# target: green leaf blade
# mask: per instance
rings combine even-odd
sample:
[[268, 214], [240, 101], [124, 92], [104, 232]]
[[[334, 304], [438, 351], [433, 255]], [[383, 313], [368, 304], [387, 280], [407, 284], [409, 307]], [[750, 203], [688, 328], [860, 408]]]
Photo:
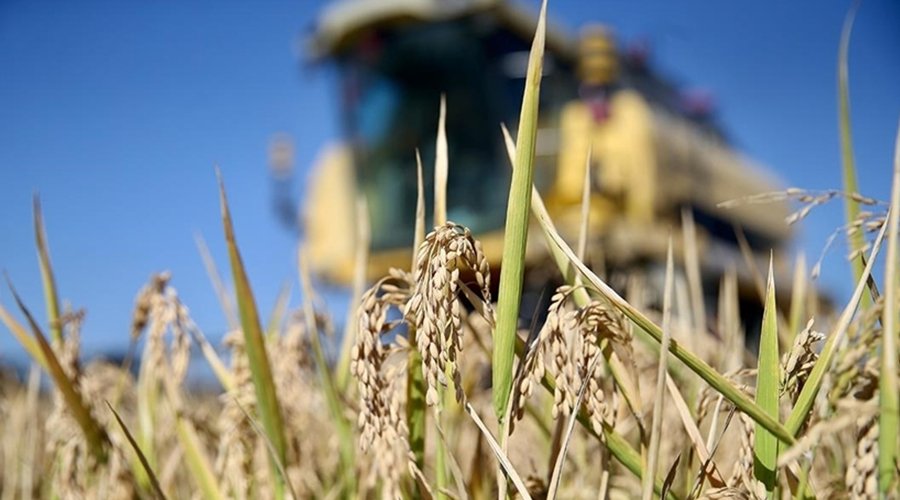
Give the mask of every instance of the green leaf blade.
[[50, 372], [41, 350], [35, 339], [31, 337], [22, 325], [0, 304], [0, 322], [4, 323], [7, 328], [20, 344], [26, 351], [33, 361], [37, 362], [44, 370]]
[[87, 443], [89, 451], [99, 463], [106, 463], [108, 456], [109, 438], [103, 427], [94, 417], [77, 387], [65, 372], [55, 353], [34, 318], [24, 304], [7, 277], [8, 285], [19, 308], [25, 316], [46, 364], [45, 367], [62, 396], [67, 408], [81, 429]]
[[191, 422], [182, 415], [176, 415], [175, 428], [177, 436], [185, 457], [185, 463], [191, 473], [191, 477], [197, 482], [201, 496], [207, 500], [220, 500], [225, 498], [221, 491], [209, 459], [203, 450], [202, 444], [196, 430]]
[[[839, 129], [841, 149], [843, 189], [846, 193], [858, 193], [857, 173], [854, 156], [850, 110], [849, 93], [848, 58], [850, 38], [855, 17], [859, 5], [857, 1], [847, 14], [842, 29], [838, 60]], [[846, 222], [849, 226], [859, 217], [860, 211], [859, 203], [851, 197], [844, 197]], [[852, 234], [848, 234], [850, 251], [857, 251], [865, 246], [864, 235], [858, 231]], [[864, 264], [856, 258], [852, 263], [854, 277], [857, 282], [862, 274]], [[871, 300], [867, 295], [862, 297], [862, 308], [867, 307]]]
[[136, 454], [143, 471], [147, 476], [154, 491], [158, 498], [165, 500], [166, 496], [161, 487], [157, 476], [145, 455], [139, 445], [119, 414], [107, 400], [106, 402], [107, 406], [114, 416], [115, 419], [135, 454]]
[[62, 327], [60, 319], [60, 312], [58, 294], [55, 277], [52, 269], [39, 196], [35, 195], [33, 201], [33, 210], [35, 239], [37, 248], [48, 320], [50, 327], [51, 339], [55, 342], [62, 342]]
[[[769, 270], [761, 330], [758, 362], [756, 404], [771, 417], [777, 421], [779, 417], [780, 369], [777, 314], [772, 258], [770, 255]], [[758, 422], [755, 428], [754, 461], [754, 471], [756, 478], [762, 482], [769, 494], [773, 494], [777, 483], [776, 473], [778, 450], [778, 438]]]
[[515, 167], [513, 171], [508, 200], [499, 288], [498, 305], [498, 318], [495, 334], [492, 360], [494, 409], [499, 419], [503, 420], [508, 406], [512, 383], [513, 361], [516, 334], [523, 283], [524, 265], [533, 178], [533, 165], [537, 130], [538, 110], [546, 25], [546, 0], [542, 4], [541, 11], [529, 59], [518, 129]]
[[[275, 450], [276, 457], [283, 463], [286, 455], [286, 443], [284, 435], [284, 428], [270, 363], [265, 348], [265, 340], [251, 287], [237, 245], [223, 182], [219, 174], [220, 208], [234, 283], [234, 287], [244, 339], [261, 420], [267, 436]], [[273, 475], [276, 479], [276, 495], [280, 498], [284, 496], [284, 480], [276, 465], [272, 463]]]
[[663, 337], [661, 341], [653, 413], [650, 434], [650, 442], [647, 454], [647, 467], [642, 480], [642, 500], [652, 500], [653, 488], [660, 458], [660, 447], [663, 439], [662, 434], [662, 417], [664, 410], [666, 389], [665, 384], [667, 376], [668, 347], [671, 340], [672, 328], [672, 311], [674, 271], [672, 239], [670, 234], [668, 244], [663, 297]]
[[[885, 305], [882, 314], [883, 336], [881, 355], [881, 365], [879, 385], [879, 441], [878, 466], [879, 488], [882, 495], [888, 496], [897, 478], [896, 466], [900, 450], [900, 439], [900, 410], [898, 374], [898, 325], [900, 321], [897, 308]], [[886, 224], [888, 228], [887, 261], [885, 268], [884, 289], [884, 304], [896, 304], [898, 287], [898, 235], [900, 212], [900, 126], [898, 132], [895, 146], [894, 167], [890, 211]]]

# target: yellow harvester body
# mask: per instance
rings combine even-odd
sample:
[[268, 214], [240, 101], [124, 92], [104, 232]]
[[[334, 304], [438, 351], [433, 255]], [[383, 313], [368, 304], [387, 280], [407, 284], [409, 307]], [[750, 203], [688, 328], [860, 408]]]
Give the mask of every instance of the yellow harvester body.
[[[420, 149], [427, 171], [432, 167], [440, 95], [446, 95], [449, 150], [448, 218], [471, 228], [481, 241], [493, 268], [501, 267], [502, 232], [510, 169], [499, 126], [502, 121], [515, 131], [527, 53], [535, 24], [534, 18], [507, 3], [492, 1], [446, 2], [438, 0], [359, 0], [337, 3], [322, 16], [309, 49], [315, 58], [337, 63], [342, 90], [344, 141], [326, 148], [313, 169], [304, 213], [311, 259], [320, 275], [339, 283], [349, 283], [353, 275], [357, 197], [367, 201], [372, 240], [369, 277], [385, 274], [388, 268], [410, 266], [415, 202], [415, 149]], [[718, 280], [729, 267], [737, 270], [744, 284], [752, 282], [737, 242], [744, 236], [759, 261], [783, 248], [791, 235], [785, 221], [788, 207], [782, 203], [721, 208], [719, 203], [779, 189], [778, 181], [734, 151], [710, 112], [687, 107], [682, 92], [653, 72], [639, 55], [622, 53], [601, 38], [575, 40], [553, 29], [549, 31], [537, 142], [535, 180], [562, 235], [574, 242], [579, 230], [585, 165], [590, 162], [591, 190], [588, 257], [612, 269], [659, 264], [671, 233], [681, 253], [681, 219], [688, 214], [695, 222], [703, 276], [708, 281]], [[540, 237], [529, 238], [527, 258], [532, 267], [547, 260], [546, 247]]]

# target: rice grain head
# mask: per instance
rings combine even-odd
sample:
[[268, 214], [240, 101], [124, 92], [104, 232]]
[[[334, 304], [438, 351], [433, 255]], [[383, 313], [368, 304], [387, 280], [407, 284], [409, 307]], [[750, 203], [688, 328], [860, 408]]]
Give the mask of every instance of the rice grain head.
[[[412, 276], [400, 270], [392, 269], [389, 276], [380, 280], [362, 296], [358, 312], [357, 340], [351, 349], [350, 371], [358, 382], [360, 404], [357, 422], [360, 429], [360, 446], [363, 451], [373, 453], [375, 457], [368, 481], [370, 486], [381, 480], [383, 497], [398, 498], [403, 473], [414, 469], [414, 459], [409, 442], [409, 431], [405, 418], [406, 377], [399, 375], [408, 368], [403, 364], [397, 365], [388, 363], [391, 352], [384, 344], [382, 336], [392, 331], [397, 324], [387, 322], [388, 311], [392, 306], [400, 310], [408, 303], [413, 285]], [[403, 348], [395, 348], [394, 351], [401, 352]], [[404, 359], [403, 355], [394, 357]]]
[[852, 498], [868, 500], [878, 498], [877, 456], [878, 450], [878, 418], [870, 416], [862, 419], [857, 424], [858, 428], [855, 452], [848, 466], [845, 478], [847, 489]]
[[404, 312], [405, 319], [417, 328], [416, 343], [422, 359], [422, 367], [427, 386], [426, 403], [434, 408], [439, 402], [438, 387], [445, 373], [450, 376], [454, 384], [457, 401], [464, 402], [465, 396], [462, 388], [458, 358], [462, 347], [463, 321], [464, 309], [460, 301], [461, 286], [469, 286], [461, 281], [462, 272], [472, 272], [488, 319], [493, 324], [493, 310], [491, 306], [490, 279], [490, 267], [480, 245], [468, 229], [452, 222], [448, 222], [429, 233], [418, 249], [414, 273], [414, 289]]

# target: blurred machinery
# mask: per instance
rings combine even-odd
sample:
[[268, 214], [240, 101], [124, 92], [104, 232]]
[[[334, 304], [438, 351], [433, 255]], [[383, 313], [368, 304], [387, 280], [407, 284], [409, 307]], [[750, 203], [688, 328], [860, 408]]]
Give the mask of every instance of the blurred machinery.
[[[511, 4], [494, 0], [351, 0], [331, 4], [320, 17], [309, 47], [312, 59], [334, 64], [339, 73], [343, 143], [327, 148], [317, 160], [307, 191], [304, 223], [312, 259], [319, 274], [334, 282], [349, 283], [353, 272], [356, 196], [362, 192], [367, 200], [371, 229], [370, 277], [383, 275], [390, 266], [409, 267], [416, 199], [415, 149], [421, 150], [429, 197], [440, 96], [446, 94], [449, 154], [448, 219], [471, 228], [481, 240], [493, 269], [499, 269], [510, 168], [499, 125], [503, 122], [515, 131], [536, 15]], [[585, 163], [591, 155], [591, 196], [588, 259], [607, 272], [643, 270], [658, 274], [670, 232], [675, 237], [678, 253], [683, 252], [680, 226], [685, 215], [695, 221], [703, 282], [713, 293], [727, 268], [737, 270], [743, 295], [759, 303], [738, 243], [744, 237], [758, 261], [767, 261], [771, 248], [777, 257], [790, 238], [786, 204], [746, 205], [725, 210], [718, 203], [779, 188], [776, 181], [734, 151], [716, 120], [709, 96], [684, 92], [649, 67], [646, 48], [618, 49], [610, 32], [600, 27], [586, 29], [576, 38], [555, 30], [550, 24], [541, 93], [535, 181], [563, 235], [573, 242], [577, 238]], [[527, 254], [530, 283], [539, 287], [551, 278], [543, 238], [532, 237]]]

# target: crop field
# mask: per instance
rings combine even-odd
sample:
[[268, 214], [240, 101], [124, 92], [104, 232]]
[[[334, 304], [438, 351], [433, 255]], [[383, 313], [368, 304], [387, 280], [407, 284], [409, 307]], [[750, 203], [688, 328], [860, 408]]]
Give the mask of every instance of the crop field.
[[[847, 265], [856, 273], [850, 300], [823, 311], [813, 279], [818, 270], [799, 259], [792, 277], [761, 268], [754, 278], [763, 309], [757, 352], [748, 351], [739, 312], [735, 275], [723, 275], [716, 305], [705, 304], [695, 253], [676, 260], [670, 243], [662, 290], [631, 286], [624, 298], [585, 262], [586, 220], [577, 243], [563, 240], [532, 183], [545, 31], [545, 3], [532, 47], [516, 137], [503, 130], [512, 169], [499, 286], [478, 240], [468, 228], [447, 219], [447, 200], [440, 193], [453, 162], [439, 146], [435, 166], [419, 164], [417, 217], [410, 265], [366, 284], [366, 227], [359, 230], [353, 305], [342, 333], [320, 305], [302, 245], [296, 256], [303, 306], [289, 311], [282, 300], [273, 312], [258, 310], [241, 255], [240, 227], [233, 226], [227, 196], [228, 178], [219, 177], [222, 238], [228, 249], [228, 263], [206, 262], [230, 326], [223, 351], [212, 347], [178, 295], [179, 276], [161, 272], [136, 289], [129, 354], [121, 365], [80, 359], [82, 312], [61, 306], [39, 199], [34, 200], [34, 230], [46, 303], [24, 304], [7, 277], [13, 303], [0, 305], [0, 321], [29, 355], [32, 366], [27, 378], [0, 377], [0, 500], [23, 498], [458, 498], [626, 499], [897, 498], [900, 490], [900, 390], [898, 386], [900, 157], [894, 160], [890, 200], [874, 200], [856, 193], [853, 161], [844, 161], [846, 185], [839, 191], [821, 193], [794, 189], [724, 202], [735, 204], [790, 200], [798, 207], [788, 222], [799, 222], [816, 206], [830, 200], [847, 204], [847, 220], [840, 221], [854, 250]], [[550, 291], [548, 305], [529, 325], [521, 313], [526, 237], [544, 240], [562, 286]], [[191, 363], [203, 363], [213, 374], [214, 390], [194, 391], [185, 382]], [[433, 168], [437, 191], [433, 209], [425, 211], [424, 168]], [[792, 297], [776, 297], [776, 281], [791, 285]], [[842, 131], [849, 137], [848, 106], [844, 98]], [[706, 325], [708, 305], [718, 311], [715, 325]], [[683, 270], [687, 287], [675, 287], [677, 268]], [[437, 143], [447, 144], [440, 124]]]

